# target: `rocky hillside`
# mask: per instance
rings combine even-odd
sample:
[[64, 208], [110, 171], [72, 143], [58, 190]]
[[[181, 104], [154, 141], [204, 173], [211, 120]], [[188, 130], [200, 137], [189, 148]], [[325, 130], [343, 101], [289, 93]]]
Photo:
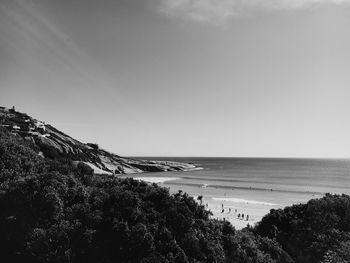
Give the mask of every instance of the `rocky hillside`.
[[84, 162], [94, 169], [95, 173], [123, 174], [147, 172], [170, 171], [181, 171], [195, 169], [196, 167], [191, 164], [167, 161], [156, 161], [136, 160], [119, 156], [99, 148], [98, 144], [88, 143], [83, 143], [67, 135], [48, 124], [42, 121], [37, 120], [24, 113], [17, 112], [14, 108], [10, 109], [4, 107], [0, 107], [0, 127], [4, 128], [10, 131], [11, 133], [33, 142], [39, 155], [45, 158], [68, 158], [77, 162]]

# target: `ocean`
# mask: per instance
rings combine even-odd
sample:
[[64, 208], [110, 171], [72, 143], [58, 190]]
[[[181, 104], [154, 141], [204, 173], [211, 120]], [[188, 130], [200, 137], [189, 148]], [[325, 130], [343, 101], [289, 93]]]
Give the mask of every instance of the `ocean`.
[[213, 213], [213, 218], [229, 220], [237, 228], [242, 228], [248, 224], [253, 225], [272, 209], [276, 209], [295, 204], [304, 203], [313, 198], [320, 198], [326, 193], [350, 194], [350, 159], [305, 159], [283, 158], [195, 158], [153, 157], [139, 159], [167, 160], [192, 163], [204, 169], [199, 170], [180, 172], [150, 173], [133, 175], [127, 175], [150, 182], [155, 182], [170, 189], [172, 193], [182, 190], [195, 198], [202, 194], [203, 198], [202, 204]]

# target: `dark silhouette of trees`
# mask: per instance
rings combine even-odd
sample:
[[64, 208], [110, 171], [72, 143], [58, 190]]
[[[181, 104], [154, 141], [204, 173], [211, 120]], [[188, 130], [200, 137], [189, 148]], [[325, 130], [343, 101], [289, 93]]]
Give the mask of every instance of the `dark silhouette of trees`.
[[307, 262], [338, 263], [349, 262], [350, 218], [350, 196], [328, 195], [318, 200], [312, 200], [304, 205], [297, 205], [280, 210], [273, 210], [254, 228], [236, 231], [229, 222], [210, 219], [210, 213], [192, 197], [181, 191], [171, 195], [168, 189], [129, 178], [119, 179], [109, 175], [95, 175], [89, 166], [66, 158], [46, 159], [40, 157], [34, 145], [5, 131], [0, 131], [0, 252], [2, 262], [68, 262], [104, 263], [117, 262], [191, 262], [280, 263]]
[[306, 204], [295, 205], [284, 209], [273, 210], [267, 215], [262, 220], [255, 229], [256, 234], [274, 239], [281, 244], [283, 249], [289, 253], [297, 262], [320, 262], [324, 257], [326, 253], [330, 253], [332, 258], [336, 255], [342, 255], [344, 254], [336, 249], [345, 246], [350, 240], [350, 196], [344, 195], [333, 195], [327, 194], [324, 198], [311, 200]]

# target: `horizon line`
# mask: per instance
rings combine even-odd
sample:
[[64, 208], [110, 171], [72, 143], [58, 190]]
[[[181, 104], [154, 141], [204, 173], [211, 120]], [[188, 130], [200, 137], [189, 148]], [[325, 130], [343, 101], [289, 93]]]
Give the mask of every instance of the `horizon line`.
[[122, 157], [133, 158], [225, 158], [230, 159], [228, 158], [237, 159], [317, 159], [321, 160], [325, 159], [338, 160], [350, 160], [350, 157], [302, 157], [294, 156], [288, 157], [262, 156], [158, 156], [144, 155], [140, 156], [126, 155], [118, 155]]

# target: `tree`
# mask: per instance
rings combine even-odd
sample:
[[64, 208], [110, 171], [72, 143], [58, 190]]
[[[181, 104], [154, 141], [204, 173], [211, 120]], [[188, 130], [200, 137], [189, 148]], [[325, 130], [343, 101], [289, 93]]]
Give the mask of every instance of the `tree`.
[[315, 199], [311, 200], [306, 204], [294, 205], [283, 209], [273, 210], [258, 223], [254, 230], [256, 234], [274, 239], [281, 244], [283, 249], [287, 251], [296, 262], [305, 262], [316, 263], [322, 261], [327, 252], [332, 253], [332, 248], [340, 246], [342, 242], [350, 240], [350, 196], [346, 195], [332, 195], [328, 194], [320, 199]]

